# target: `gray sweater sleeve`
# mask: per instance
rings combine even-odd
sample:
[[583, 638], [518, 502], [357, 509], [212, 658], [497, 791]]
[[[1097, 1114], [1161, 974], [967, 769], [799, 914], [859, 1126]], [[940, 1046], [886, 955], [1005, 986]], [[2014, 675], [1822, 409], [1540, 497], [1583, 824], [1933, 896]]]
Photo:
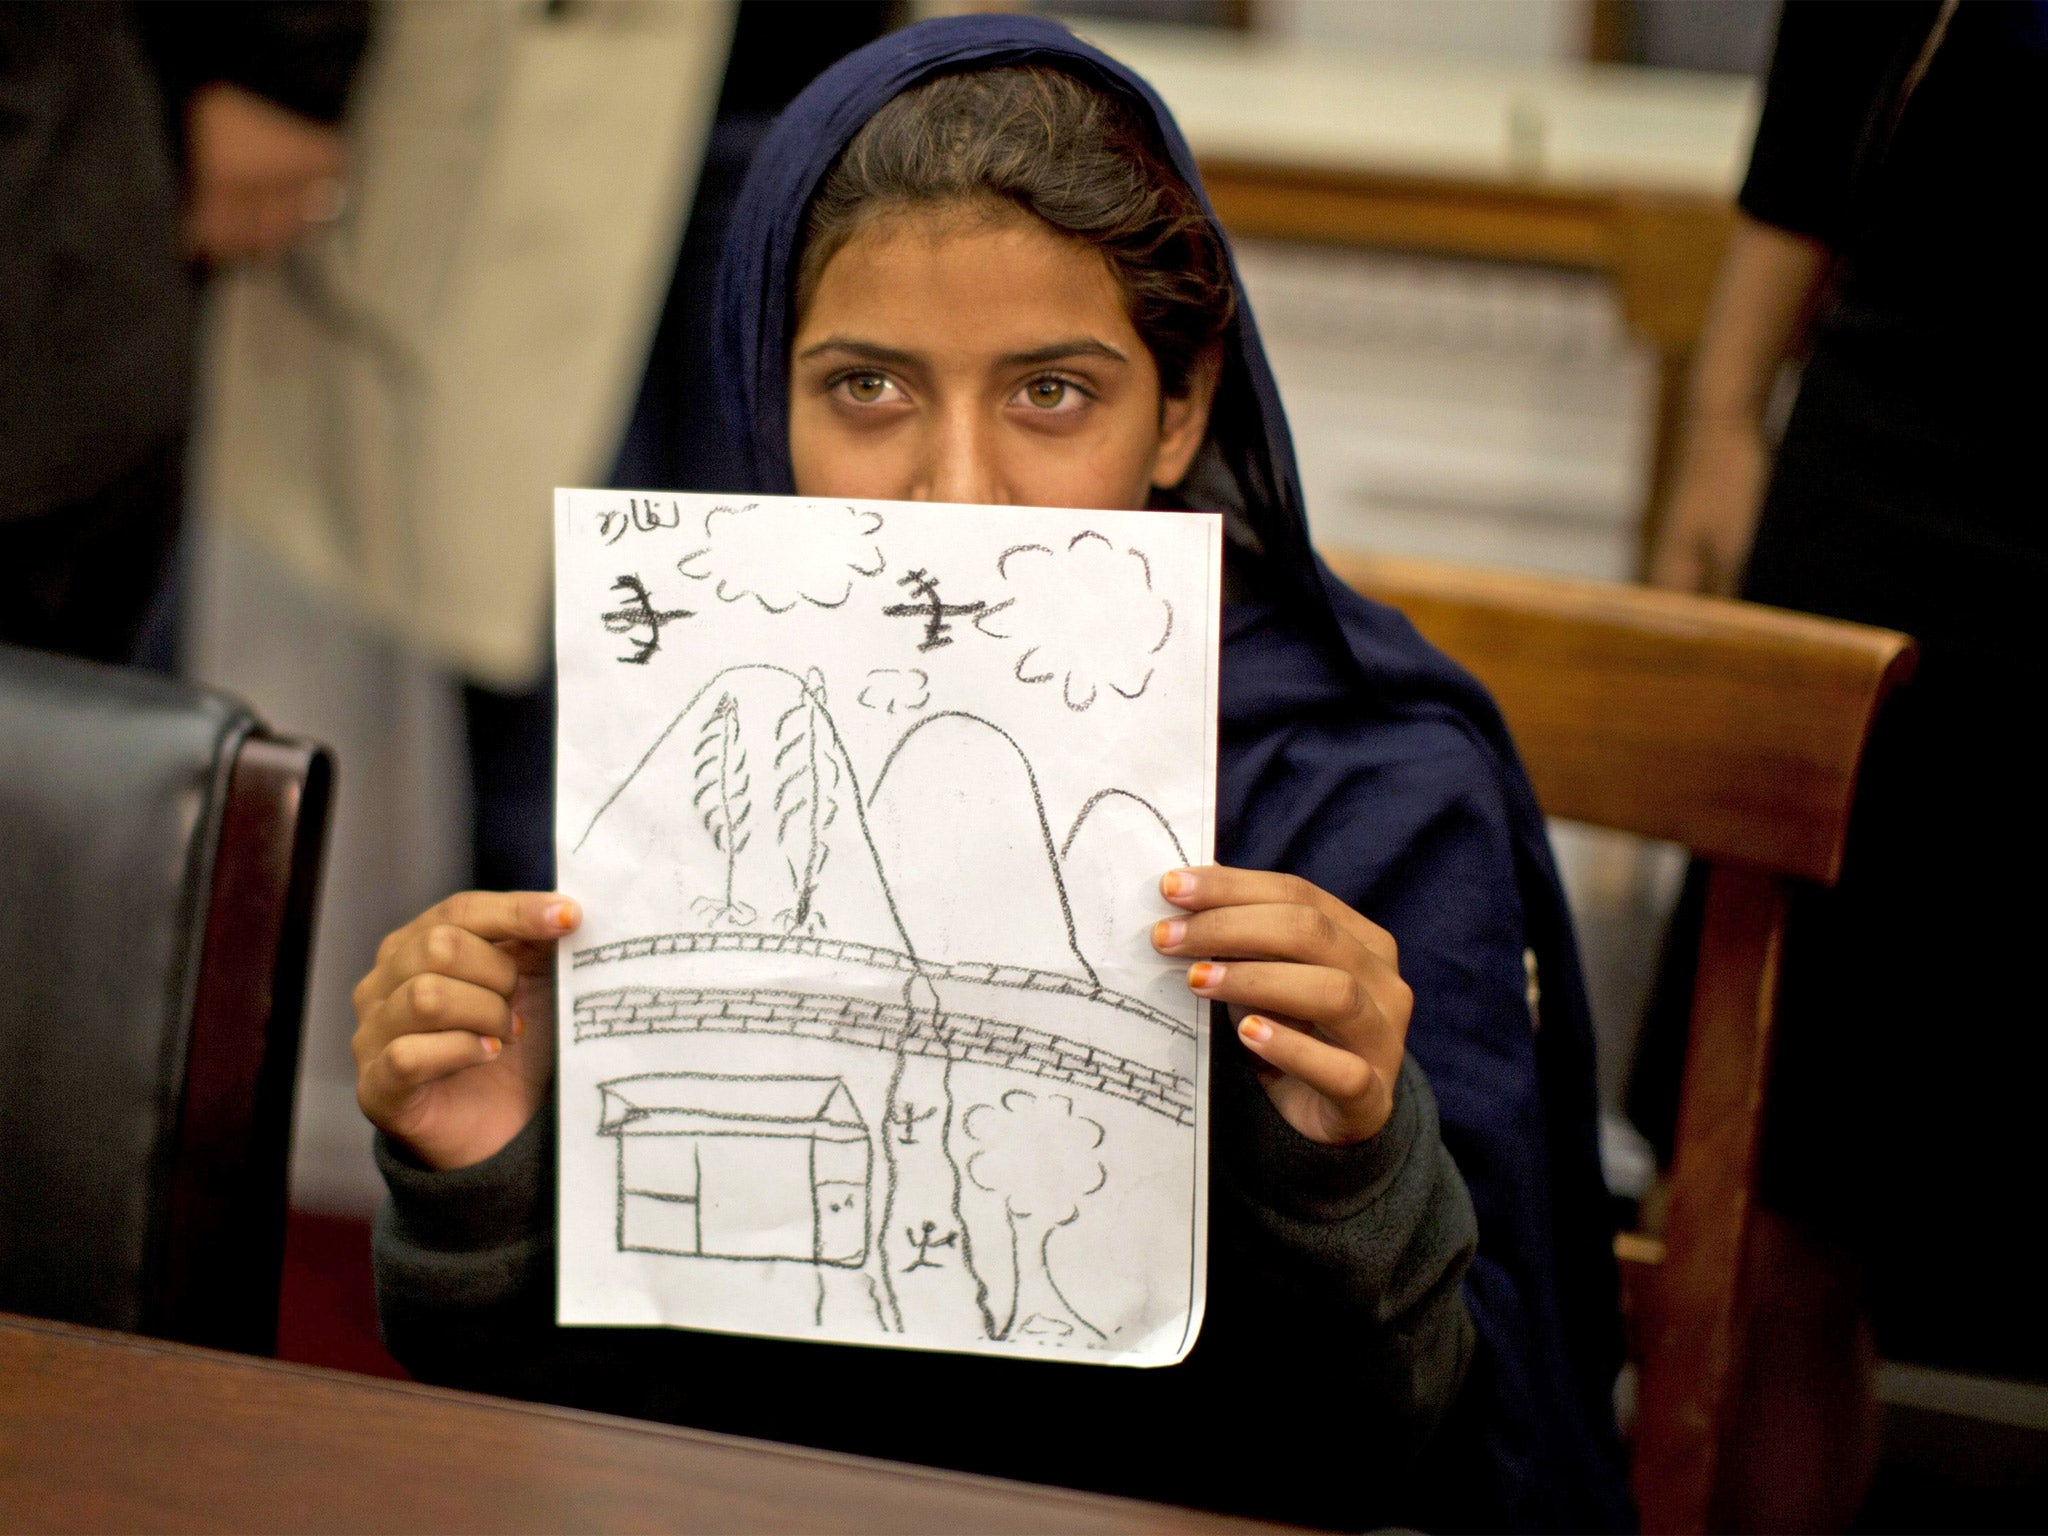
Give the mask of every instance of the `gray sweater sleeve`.
[[[1471, 1368], [1477, 1337], [1461, 1283], [1478, 1245], [1477, 1217], [1463, 1179], [1440, 1137], [1435, 1099], [1423, 1069], [1410, 1057], [1401, 1068], [1390, 1122], [1374, 1139], [1343, 1148], [1309, 1142], [1282, 1119], [1241, 1053], [1226, 1036], [1215, 1076], [1212, 1230], [1241, 1232], [1237, 1253], [1219, 1252], [1211, 1262], [1221, 1300], [1233, 1313], [1283, 1320], [1287, 1335], [1319, 1341], [1312, 1372], [1348, 1383], [1347, 1395], [1363, 1405], [1375, 1431], [1418, 1451], [1447, 1419]], [[1246, 1325], [1236, 1317], [1224, 1320], [1234, 1334]]]
[[373, 1252], [378, 1308], [385, 1343], [394, 1355], [420, 1380], [512, 1396], [564, 1401], [573, 1375], [561, 1353], [576, 1347], [573, 1333], [553, 1327], [555, 1241], [553, 1185], [554, 1111], [550, 1101], [512, 1141], [484, 1163], [443, 1172], [425, 1167], [394, 1141], [379, 1133], [374, 1151], [390, 1195], [374, 1221]]

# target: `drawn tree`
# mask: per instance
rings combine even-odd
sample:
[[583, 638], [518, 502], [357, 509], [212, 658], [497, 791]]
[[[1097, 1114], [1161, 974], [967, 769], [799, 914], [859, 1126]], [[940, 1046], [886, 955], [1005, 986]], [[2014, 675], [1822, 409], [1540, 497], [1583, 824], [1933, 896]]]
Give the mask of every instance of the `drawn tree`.
[[753, 923], [756, 910], [735, 898], [735, 878], [739, 857], [753, 836], [745, 826], [752, 813], [751, 779], [741, 738], [738, 706], [730, 691], [720, 696], [694, 749], [694, 804], [715, 847], [724, 857], [724, 898], [702, 897], [692, 903], [692, 910], [705, 915], [710, 926], [724, 918], [739, 927]]
[[842, 781], [842, 770], [831, 747], [831, 726], [826, 714], [825, 680], [819, 668], [808, 668], [799, 698], [776, 722], [773, 767], [778, 777], [772, 808], [777, 818], [777, 843], [782, 850], [793, 893], [792, 905], [776, 915], [789, 932], [808, 932], [825, 927], [824, 915], [817, 908], [818, 883], [831, 849], [825, 837], [840, 812], [835, 795]]
[[1102, 1124], [1077, 1112], [1071, 1096], [1011, 1089], [995, 1104], [977, 1104], [968, 1110], [961, 1123], [967, 1137], [978, 1146], [966, 1163], [967, 1176], [977, 1187], [1001, 1198], [1010, 1234], [1014, 1282], [1009, 1316], [993, 1334], [999, 1340], [1023, 1337], [1057, 1342], [1083, 1330], [1102, 1341], [1107, 1335], [1077, 1312], [1062, 1290], [1053, 1272], [1051, 1243], [1055, 1233], [1079, 1219], [1081, 1202], [1101, 1189], [1107, 1181], [1107, 1168], [1097, 1155], [1105, 1136]]

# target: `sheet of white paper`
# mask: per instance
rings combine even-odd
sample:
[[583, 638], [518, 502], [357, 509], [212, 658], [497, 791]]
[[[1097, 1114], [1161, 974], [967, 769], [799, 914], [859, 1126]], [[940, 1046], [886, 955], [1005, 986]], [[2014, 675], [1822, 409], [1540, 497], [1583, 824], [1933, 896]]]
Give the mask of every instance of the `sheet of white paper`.
[[1204, 1310], [1208, 1091], [1204, 1010], [1147, 941], [1165, 870], [1213, 858], [1221, 518], [1201, 515], [561, 490], [556, 494], [559, 884], [582, 901], [586, 922], [559, 956], [559, 1320], [566, 1324], [659, 1324], [826, 1341], [1160, 1366], [1187, 1353]]

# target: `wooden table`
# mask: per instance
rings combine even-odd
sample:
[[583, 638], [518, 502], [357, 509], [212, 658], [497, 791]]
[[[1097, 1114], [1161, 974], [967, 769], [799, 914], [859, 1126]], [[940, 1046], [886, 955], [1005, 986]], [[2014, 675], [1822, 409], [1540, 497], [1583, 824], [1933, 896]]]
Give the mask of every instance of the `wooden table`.
[[1564, 267], [1600, 273], [1614, 284], [1625, 321], [1658, 356], [1659, 394], [1644, 545], [1673, 468], [1687, 379], [1724, 247], [1734, 227], [1734, 204], [1758, 110], [1756, 86], [1747, 79], [1610, 65], [1514, 66], [1477, 61], [1414, 60], [1315, 52], [1280, 40], [1089, 20], [1079, 30], [1146, 76], [1177, 115], [1222, 223], [1235, 235]]
[[23, 1318], [0, 1317], [0, 1531], [236, 1531], [1213, 1532], [1273, 1529], [1190, 1511], [852, 1458], [227, 1354]]

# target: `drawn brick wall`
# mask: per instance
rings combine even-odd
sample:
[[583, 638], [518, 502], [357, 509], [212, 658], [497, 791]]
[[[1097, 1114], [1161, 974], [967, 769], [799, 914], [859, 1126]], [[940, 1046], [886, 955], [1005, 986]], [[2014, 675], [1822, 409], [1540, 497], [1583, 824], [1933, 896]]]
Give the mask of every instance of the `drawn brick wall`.
[[[765, 989], [747, 990], [629, 986], [582, 994], [573, 1008], [576, 1040], [639, 1034], [698, 1031], [787, 1034], [888, 1051], [942, 1057], [1003, 1068], [1115, 1096], [1185, 1125], [1194, 1124], [1193, 1085], [1183, 1076], [1101, 1051], [1049, 1033], [970, 1014], [941, 1013], [937, 1028], [911, 1028], [919, 1020], [908, 1008], [855, 997]], [[796, 940], [826, 955], [837, 941]]]
[[947, 963], [917, 960], [905, 953], [856, 942], [799, 935], [734, 932], [681, 932], [625, 940], [573, 952], [573, 968], [580, 970], [616, 961], [682, 954], [766, 952], [805, 956], [905, 973], [920, 972], [936, 984], [950, 980], [1078, 998], [1117, 1009], [1184, 1036], [1194, 1035], [1190, 1022], [1165, 1013], [1132, 996], [1101, 987], [1077, 977], [1023, 967], [976, 962]]

